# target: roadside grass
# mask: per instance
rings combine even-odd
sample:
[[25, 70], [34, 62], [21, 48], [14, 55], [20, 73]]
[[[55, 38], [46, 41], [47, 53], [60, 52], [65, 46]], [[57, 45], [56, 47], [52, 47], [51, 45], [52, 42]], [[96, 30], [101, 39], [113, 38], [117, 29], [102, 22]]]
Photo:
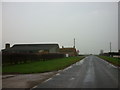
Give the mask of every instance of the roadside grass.
[[97, 56], [115, 65], [120, 67], [120, 58], [113, 57], [103, 56]]
[[84, 58], [84, 56], [77, 56], [75, 57], [68, 57], [64, 58], [56, 59], [45, 61], [38, 61], [30, 63], [22, 64], [7, 66], [3, 66], [2, 69], [2, 73], [5, 74], [22, 74], [35, 73], [39, 73], [52, 71], [56, 71], [62, 69], [63, 69], [78, 61]]

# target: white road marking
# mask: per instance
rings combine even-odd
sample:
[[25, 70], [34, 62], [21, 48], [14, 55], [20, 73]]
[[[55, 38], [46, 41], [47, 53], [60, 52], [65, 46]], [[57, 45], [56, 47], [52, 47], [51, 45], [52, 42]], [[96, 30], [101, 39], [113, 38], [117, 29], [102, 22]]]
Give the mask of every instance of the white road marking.
[[74, 80], [76, 78], [72, 78], [69, 80]]
[[55, 75], [57, 76], [61, 74], [59, 73], [57, 74]]
[[118, 68], [118, 67], [110, 63], [109, 62], [102, 59], [101, 60], [114, 68]]
[[71, 66], [70, 66], [66, 68], [62, 71], [65, 71], [73, 67]]
[[74, 64], [64, 69], [63, 71], [65, 71], [71, 68], [75, 65], [79, 65], [83, 64], [83, 63], [85, 59], [86, 58], [89, 58], [87, 57], [86, 57], [83, 59], [78, 62], [77, 62]]
[[83, 64], [83, 63], [85, 59], [82, 59], [82, 60], [76, 63], [75, 65], [79, 65]]
[[63, 70], [58, 70], [58, 72], [61, 72]]
[[50, 78], [44, 81], [45, 82], [46, 82], [50, 80], [52, 80], [52, 78]]
[[31, 89], [37, 88], [37, 86], [35, 86]]
[[[51, 81], [54, 76], [57, 76], [61, 74], [59, 73], [57, 73], [57, 74], [53, 76], [53, 77], [46, 80], [42, 83], [44, 83], [49, 81], [50, 79]], [[31, 89], [31, 90], [38, 87], [38, 85], [37, 85], [35, 86]], [[63, 70], [58, 70], [61, 72]]]
[[114, 68], [118, 68], [118, 67], [113, 65], [110, 63], [108, 64]]

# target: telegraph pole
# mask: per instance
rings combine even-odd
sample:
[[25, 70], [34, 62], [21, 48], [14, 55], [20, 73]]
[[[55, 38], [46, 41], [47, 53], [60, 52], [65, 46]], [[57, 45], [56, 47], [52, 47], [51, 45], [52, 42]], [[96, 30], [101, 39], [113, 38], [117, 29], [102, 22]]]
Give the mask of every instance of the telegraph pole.
[[75, 37], [74, 39], [74, 49], [75, 47]]
[[111, 41], [110, 43], [110, 54], [111, 52]]
[[110, 44], [110, 57], [112, 57], [111, 52], [111, 41]]

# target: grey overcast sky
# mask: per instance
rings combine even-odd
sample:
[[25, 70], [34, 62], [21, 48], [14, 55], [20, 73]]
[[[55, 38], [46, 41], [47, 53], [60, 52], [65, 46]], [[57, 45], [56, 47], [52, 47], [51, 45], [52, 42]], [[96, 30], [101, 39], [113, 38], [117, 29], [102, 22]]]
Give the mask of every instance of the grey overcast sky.
[[18, 43], [39, 43], [54, 42], [59, 44], [59, 46], [72, 47], [73, 45], [73, 40], [75, 37], [76, 41], [76, 46], [77, 50], [79, 50], [81, 54], [89, 54], [87, 53], [99, 54], [100, 50], [103, 49], [105, 53], [109, 51], [109, 44], [111, 41], [112, 45], [112, 51], [117, 51], [118, 49], [118, 3], [116, 2], [3, 2], [2, 9], [2, 48], [4, 48], [4, 44], [10, 42], [11, 46]]

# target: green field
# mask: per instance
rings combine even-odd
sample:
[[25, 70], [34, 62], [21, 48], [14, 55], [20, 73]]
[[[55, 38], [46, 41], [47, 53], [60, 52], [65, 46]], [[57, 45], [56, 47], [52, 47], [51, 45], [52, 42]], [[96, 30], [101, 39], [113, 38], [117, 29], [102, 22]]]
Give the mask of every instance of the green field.
[[97, 56], [113, 64], [117, 66], [120, 66], [120, 58], [111, 57], [105, 56]]
[[21, 73], [25, 74], [30, 73], [39, 73], [43, 72], [56, 71], [62, 69], [63, 69], [68, 66], [84, 58], [84, 56], [77, 56], [75, 57], [68, 57], [64, 58], [56, 59], [45, 61], [38, 61], [30, 63], [22, 64], [15, 65], [7, 66], [2, 67], [2, 73], [4, 74], [8, 74], [13, 73], [11, 74], [16, 73], [14, 74]]

